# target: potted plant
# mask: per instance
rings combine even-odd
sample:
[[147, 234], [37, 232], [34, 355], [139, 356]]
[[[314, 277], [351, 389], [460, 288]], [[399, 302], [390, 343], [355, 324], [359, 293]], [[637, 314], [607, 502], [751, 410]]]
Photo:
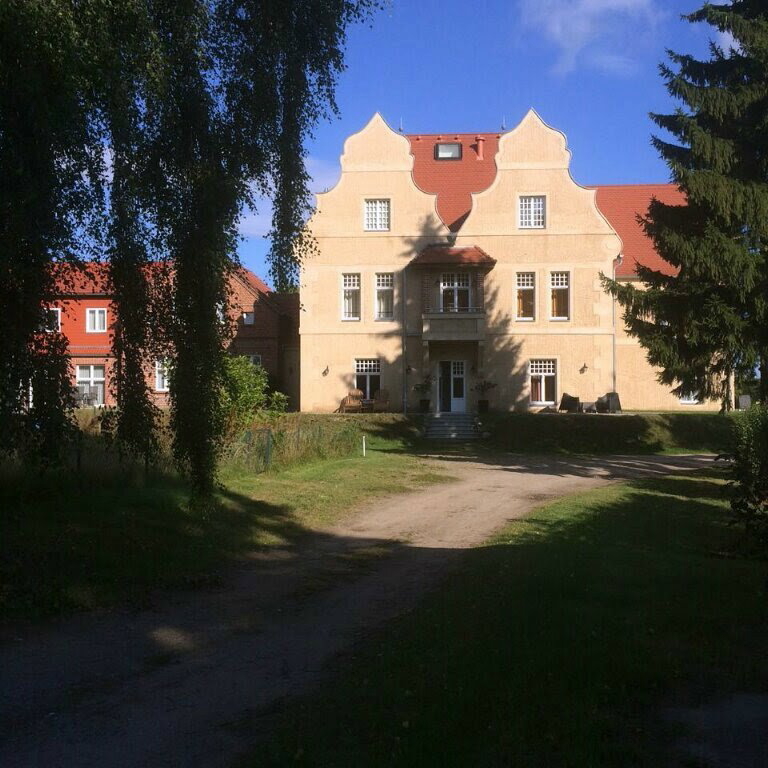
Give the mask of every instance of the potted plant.
[[489, 408], [489, 402], [486, 396], [489, 391], [497, 386], [497, 384], [487, 379], [483, 379], [473, 386], [472, 390], [478, 392], [479, 396], [478, 403], [478, 413], [487, 413]]
[[414, 385], [413, 389], [421, 395], [420, 403], [420, 411], [423, 413], [428, 413], [430, 405], [430, 397], [434, 381], [434, 377], [430, 374], [424, 376], [422, 381]]

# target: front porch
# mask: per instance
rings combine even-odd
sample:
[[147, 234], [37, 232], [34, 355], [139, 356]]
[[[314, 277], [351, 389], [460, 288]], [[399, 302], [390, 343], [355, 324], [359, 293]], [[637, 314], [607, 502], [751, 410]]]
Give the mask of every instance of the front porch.
[[483, 357], [484, 345], [482, 341], [435, 341], [423, 340], [423, 358], [422, 369], [431, 379], [431, 389], [423, 399], [429, 399], [428, 413], [439, 414], [477, 414], [479, 395], [475, 388], [478, 383], [483, 380]]

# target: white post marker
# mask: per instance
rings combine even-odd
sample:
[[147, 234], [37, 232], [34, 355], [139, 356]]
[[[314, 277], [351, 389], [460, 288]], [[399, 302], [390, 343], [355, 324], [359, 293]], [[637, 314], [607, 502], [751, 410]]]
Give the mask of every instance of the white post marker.
[[365, 435], [363, 435], [362, 440], [362, 445], [363, 457], [366, 457], [366, 439]]

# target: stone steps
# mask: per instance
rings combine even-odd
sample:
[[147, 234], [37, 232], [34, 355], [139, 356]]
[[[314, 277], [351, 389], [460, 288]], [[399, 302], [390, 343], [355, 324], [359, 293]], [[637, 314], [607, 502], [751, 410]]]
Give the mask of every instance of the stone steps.
[[441, 413], [428, 416], [425, 423], [424, 437], [428, 439], [441, 440], [455, 440], [459, 441], [477, 439], [479, 435], [475, 422], [476, 418], [474, 414]]

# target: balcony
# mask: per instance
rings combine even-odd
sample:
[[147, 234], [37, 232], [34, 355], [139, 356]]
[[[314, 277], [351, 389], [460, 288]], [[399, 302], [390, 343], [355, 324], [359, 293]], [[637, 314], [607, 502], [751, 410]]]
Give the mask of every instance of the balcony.
[[484, 339], [486, 328], [485, 311], [481, 308], [470, 308], [453, 308], [449, 309], [433, 308], [426, 309], [423, 314], [423, 326], [422, 337], [424, 341], [480, 341]]

